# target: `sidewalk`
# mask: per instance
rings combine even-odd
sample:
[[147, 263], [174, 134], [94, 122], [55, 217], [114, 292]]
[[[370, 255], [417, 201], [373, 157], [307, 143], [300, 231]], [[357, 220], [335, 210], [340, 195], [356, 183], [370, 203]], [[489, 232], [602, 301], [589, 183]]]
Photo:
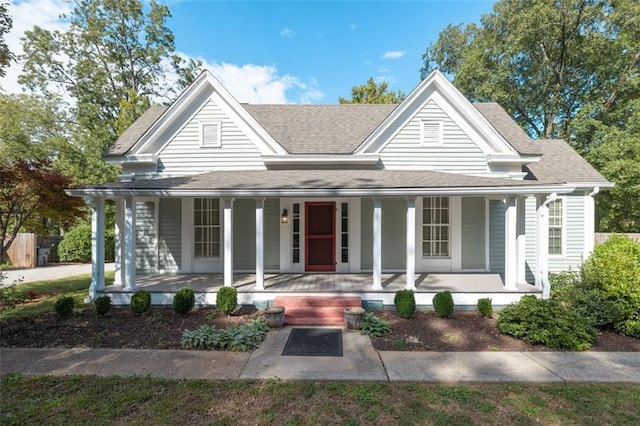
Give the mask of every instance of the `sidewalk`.
[[202, 379], [211, 380], [256, 379], [409, 382], [444, 383], [640, 383], [640, 352], [386, 352], [378, 352], [374, 350], [369, 339], [356, 332], [345, 330], [343, 334], [344, 355], [340, 357], [313, 357], [281, 356], [290, 328], [267, 333], [267, 338], [259, 348], [251, 353], [211, 351], [164, 350], [96, 349], [75, 348], [71, 349], [0, 349], [0, 374], [19, 373], [24, 374], [126, 376], [136, 375], [176, 379]]
[[[21, 280], [22, 283], [26, 283], [38, 281], [48, 281], [85, 274], [92, 274], [92, 264], [51, 264], [45, 267], [17, 269], [11, 269], [0, 271], [7, 276], [4, 281], [4, 285], [9, 285], [13, 283], [17, 280]], [[105, 271], [111, 271], [115, 269], [115, 263], [107, 263], [105, 266]]]

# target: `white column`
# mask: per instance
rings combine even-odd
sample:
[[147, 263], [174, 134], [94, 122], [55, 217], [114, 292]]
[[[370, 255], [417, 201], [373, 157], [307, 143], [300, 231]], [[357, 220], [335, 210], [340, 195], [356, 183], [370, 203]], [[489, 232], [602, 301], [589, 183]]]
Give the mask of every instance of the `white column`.
[[233, 283], [233, 203], [234, 199], [223, 199], [224, 209], [224, 286], [231, 287]]
[[115, 239], [114, 237], [115, 246], [114, 260], [115, 264], [115, 274], [114, 285], [123, 285], [124, 281], [124, 256], [125, 252], [124, 247], [125, 236], [124, 215], [124, 199], [115, 199]]
[[549, 259], [548, 250], [549, 243], [548, 230], [549, 225], [548, 204], [554, 201], [557, 197], [557, 193], [553, 193], [546, 197], [537, 197], [536, 222], [536, 254], [535, 277], [535, 284], [537, 288], [543, 290], [543, 298], [548, 298], [550, 289], [548, 284], [548, 263]]
[[517, 200], [517, 240], [516, 244], [517, 248], [517, 264], [516, 283], [526, 283], [526, 203], [526, 198], [520, 196]]
[[264, 290], [264, 205], [265, 199], [256, 199], [256, 210], [255, 214], [256, 226], [256, 290]]
[[416, 215], [416, 198], [407, 199], [406, 226], [406, 288], [409, 290], [415, 290], [415, 251], [416, 233], [415, 229]]
[[381, 290], [382, 288], [381, 274], [382, 252], [382, 199], [374, 199], [373, 220], [373, 289]]
[[587, 259], [593, 250], [594, 246], [595, 218], [595, 206], [594, 197], [599, 193], [599, 187], [595, 187], [591, 193], [585, 193], [584, 204], [584, 240], [583, 259]]
[[511, 290], [516, 290], [517, 261], [517, 246], [516, 241], [517, 219], [517, 214], [516, 201], [515, 197], [508, 197], [504, 200], [506, 201], [505, 210], [505, 276], [504, 280], [505, 288]]
[[135, 291], [136, 287], [136, 234], [136, 224], [135, 199], [132, 197], [125, 198], [124, 217], [124, 289], [130, 291]]
[[105, 249], [104, 245], [105, 219], [104, 199], [100, 197], [92, 198], [86, 196], [85, 201], [92, 209], [92, 278], [89, 290], [89, 296], [85, 300], [86, 304], [92, 301], [96, 298], [98, 291], [103, 290], [105, 286], [104, 279], [104, 269]]

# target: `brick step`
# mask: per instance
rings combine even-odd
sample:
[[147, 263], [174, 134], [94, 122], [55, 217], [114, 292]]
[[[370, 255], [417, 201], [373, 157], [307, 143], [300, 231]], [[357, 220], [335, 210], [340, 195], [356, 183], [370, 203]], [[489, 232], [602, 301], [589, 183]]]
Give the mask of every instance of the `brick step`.
[[295, 318], [285, 318], [285, 324], [290, 325], [317, 326], [345, 326], [344, 318], [322, 318], [299, 317]]
[[314, 308], [302, 307], [304, 308], [297, 307], [291, 308], [287, 307], [285, 310], [285, 318], [295, 318], [299, 317], [318, 318], [343, 318], [344, 307], [332, 307]]
[[307, 307], [311, 308], [332, 307], [339, 307], [343, 308], [348, 307], [360, 307], [362, 304], [361, 298], [357, 297], [317, 297], [295, 296], [277, 296], [274, 300], [273, 306], [283, 306], [287, 308]]

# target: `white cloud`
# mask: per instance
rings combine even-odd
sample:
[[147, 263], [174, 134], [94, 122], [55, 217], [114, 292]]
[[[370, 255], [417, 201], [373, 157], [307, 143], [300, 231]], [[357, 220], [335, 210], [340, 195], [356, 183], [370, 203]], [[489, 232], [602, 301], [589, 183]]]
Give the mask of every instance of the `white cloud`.
[[[62, 14], [67, 13], [71, 10], [71, 6], [69, 2], [62, 0], [34, 0], [16, 1], [14, 0], [8, 4], [8, 11], [13, 20], [13, 26], [11, 31], [6, 37], [6, 41], [10, 50], [17, 56], [23, 54], [22, 44], [20, 38], [24, 36], [25, 31], [30, 30], [36, 25], [44, 29], [51, 30], [65, 30], [69, 25], [58, 17]], [[23, 65], [20, 63], [12, 63], [12, 66], [7, 69], [7, 74], [0, 83], [3, 90], [8, 93], [18, 93], [22, 92], [21, 88], [18, 83], [18, 77], [22, 72]]]
[[383, 54], [382, 58], [387, 59], [398, 59], [404, 57], [406, 53], [406, 51], [388, 51]]
[[295, 31], [288, 28], [284, 28], [284, 29], [280, 31], [280, 35], [282, 38], [286, 38], [291, 39], [295, 37], [296, 36], [296, 32]]

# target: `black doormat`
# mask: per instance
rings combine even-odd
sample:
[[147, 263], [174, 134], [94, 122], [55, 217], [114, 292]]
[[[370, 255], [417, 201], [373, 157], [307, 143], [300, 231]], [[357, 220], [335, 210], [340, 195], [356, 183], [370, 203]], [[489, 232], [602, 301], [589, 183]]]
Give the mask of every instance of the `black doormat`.
[[291, 331], [282, 354], [284, 356], [330, 356], [343, 357], [342, 340], [342, 329], [308, 328], [294, 328]]

